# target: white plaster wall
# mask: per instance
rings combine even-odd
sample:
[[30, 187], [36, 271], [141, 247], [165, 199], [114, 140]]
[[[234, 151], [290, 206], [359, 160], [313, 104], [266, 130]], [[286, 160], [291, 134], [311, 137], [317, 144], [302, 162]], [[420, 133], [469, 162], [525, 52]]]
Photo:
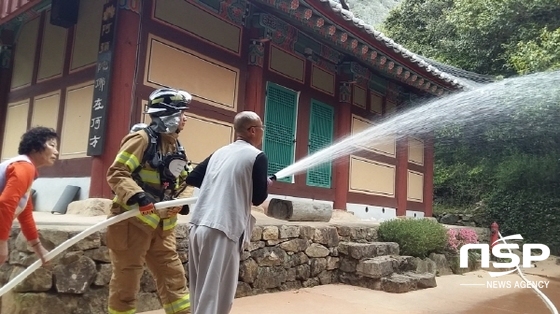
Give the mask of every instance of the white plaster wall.
[[346, 207], [349, 212], [353, 212], [355, 216], [361, 219], [366, 220], [372, 220], [380, 222], [396, 218], [396, 209], [394, 208], [380, 206], [376, 206], [364, 204], [359, 204], [347, 203]]
[[406, 216], [409, 217], [420, 218], [424, 218], [424, 212], [418, 211], [407, 210], [406, 212]]
[[61, 196], [67, 185], [79, 186], [80, 188], [79, 195], [77, 199], [81, 200], [89, 198], [90, 177], [53, 178], [42, 178], [40, 177], [34, 181], [32, 188], [36, 190], [37, 195], [36, 196], [35, 211], [51, 211]]

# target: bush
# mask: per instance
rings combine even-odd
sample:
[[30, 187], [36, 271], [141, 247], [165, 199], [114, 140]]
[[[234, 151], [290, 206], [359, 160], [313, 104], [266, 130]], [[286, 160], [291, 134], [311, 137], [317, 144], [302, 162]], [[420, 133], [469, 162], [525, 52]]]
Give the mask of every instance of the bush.
[[447, 244], [447, 235], [446, 228], [437, 222], [425, 219], [395, 219], [381, 223], [378, 232], [380, 240], [387, 242], [395, 242], [399, 244], [401, 255], [408, 255], [422, 258], [426, 257], [433, 252], [443, 252]]

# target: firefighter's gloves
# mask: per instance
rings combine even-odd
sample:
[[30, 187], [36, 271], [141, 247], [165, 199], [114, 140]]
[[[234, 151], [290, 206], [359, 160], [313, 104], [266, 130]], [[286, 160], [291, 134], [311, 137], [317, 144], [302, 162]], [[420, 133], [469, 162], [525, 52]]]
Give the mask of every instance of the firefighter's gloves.
[[135, 195], [139, 208], [140, 213], [143, 215], [147, 215], [155, 213], [154, 200], [143, 192], [142, 192]]

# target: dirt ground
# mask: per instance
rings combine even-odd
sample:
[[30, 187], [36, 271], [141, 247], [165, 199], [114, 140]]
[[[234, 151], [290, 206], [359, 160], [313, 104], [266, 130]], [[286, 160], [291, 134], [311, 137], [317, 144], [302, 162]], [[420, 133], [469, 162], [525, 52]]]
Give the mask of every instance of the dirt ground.
[[[519, 313], [536, 314], [551, 313], [548, 308], [532, 289], [516, 287], [524, 282], [520, 276], [512, 274], [492, 279], [486, 271], [477, 271], [461, 275], [450, 275], [437, 278], [438, 287], [401, 294], [394, 294], [345, 285], [327, 285], [297, 290], [259, 295], [235, 299], [231, 314], [283, 314], [287, 313], [330, 314], [350, 313], [354, 314], [387, 313], [405, 313], [432, 314], [443, 313], [478, 314], [482, 313], [513, 314]], [[553, 303], [556, 307], [560, 309], [560, 266], [556, 265], [556, 258], [552, 258], [547, 261], [538, 263], [536, 268], [524, 271], [528, 280], [534, 281], [549, 282], [548, 287], [540, 289]], [[143, 314], [163, 314], [163, 311], [151, 311]], [[501, 284], [502, 288], [490, 288], [489, 282], [497, 286]]]

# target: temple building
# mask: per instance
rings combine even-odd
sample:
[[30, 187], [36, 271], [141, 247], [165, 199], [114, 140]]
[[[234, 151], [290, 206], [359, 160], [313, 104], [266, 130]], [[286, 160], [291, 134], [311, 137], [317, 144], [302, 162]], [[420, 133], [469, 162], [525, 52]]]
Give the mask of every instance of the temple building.
[[[20, 136], [30, 127], [40, 125], [55, 128], [60, 136], [60, 159], [55, 166], [42, 170], [34, 185], [37, 210], [50, 211], [68, 185], [79, 187], [77, 198], [99, 197], [112, 198], [112, 193], [105, 179], [106, 170], [113, 161], [122, 138], [134, 124], [147, 119], [143, 112], [149, 95], [155, 88], [168, 87], [183, 89], [193, 94], [186, 129], [179, 135], [190, 160], [196, 165], [218, 148], [234, 141], [233, 118], [241, 110], [252, 110], [262, 116], [266, 127], [262, 149], [267, 153], [271, 175], [342, 137], [357, 133], [406, 108], [413, 99], [439, 96], [463, 89], [465, 84], [446, 67], [412, 53], [355, 17], [338, 2], [328, 0], [2, 0], [0, 10], [1, 67], [0, 72], [0, 159], [16, 156]], [[424, 217], [432, 214], [433, 171], [434, 157], [431, 133], [398, 139], [396, 134], [374, 145], [365, 146], [338, 162], [330, 162], [280, 181], [271, 188], [271, 196], [332, 202], [335, 208], [348, 210], [363, 218], [385, 219], [400, 216]]]

